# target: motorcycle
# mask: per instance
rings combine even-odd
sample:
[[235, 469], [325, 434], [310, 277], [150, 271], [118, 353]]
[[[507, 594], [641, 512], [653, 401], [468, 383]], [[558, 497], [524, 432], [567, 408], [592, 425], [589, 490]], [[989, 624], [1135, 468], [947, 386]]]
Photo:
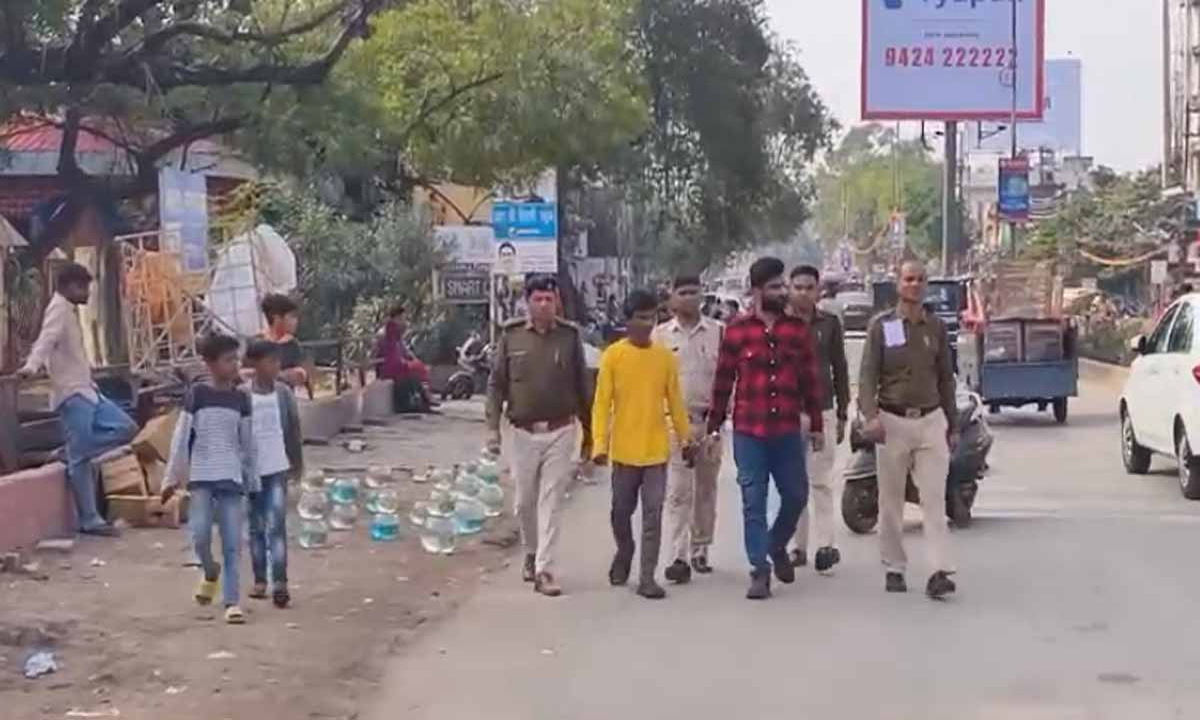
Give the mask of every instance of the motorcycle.
[[[993, 436], [986, 421], [982, 399], [976, 394], [960, 388], [956, 395], [957, 426], [960, 430], [960, 442], [951, 456], [946, 485], [946, 514], [955, 528], [967, 528], [970, 524], [979, 481], [987, 471], [987, 457], [993, 443]], [[862, 437], [862, 422], [857, 419], [851, 427], [850, 444], [853, 453], [844, 472], [844, 487], [842, 499], [842, 517], [848, 528], [856, 534], [868, 534], [876, 527], [879, 512], [877, 471], [874, 444]], [[919, 492], [910, 475], [906, 487], [906, 502], [917, 504], [920, 500]]]
[[486, 392], [487, 383], [492, 363], [493, 347], [490, 343], [484, 343], [480, 337], [473, 335], [458, 350], [458, 369], [448, 379], [442, 394], [444, 399], [464, 400], [469, 398], [474, 394]]

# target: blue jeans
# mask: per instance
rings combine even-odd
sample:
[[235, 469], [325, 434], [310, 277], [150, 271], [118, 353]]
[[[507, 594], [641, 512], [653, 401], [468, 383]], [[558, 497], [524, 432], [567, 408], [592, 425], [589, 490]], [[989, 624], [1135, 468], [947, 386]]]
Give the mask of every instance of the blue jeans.
[[212, 487], [213, 483], [190, 483], [189, 526], [196, 554], [206, 578], [215, 580], [217, 574], [211, 546], [214, 512], [221, 539], [223, 563], [220, 576], [223, 602], [226, 606], [238, 604], [240, 598], [238, 573], [243, 515], [244, 496], [241, 492], [219, 487]]
[[95, 457], [129, 442], [137, 433], [137, 424], [118, 406], [101, 394], [95, 403], [78, 394], [66, 398], [59, 406], [58, 411], [66, 440], [67, 472], [68, 485], [74, 497], [80, 529], [91, 530], [105, 525], [105, 520], [98, 514], [96, 494], [96, 479], [92, 462]]
[[251, 559], [255, 583], [268, 583], [268, 561], [270, 568], [270, 580], [278, 586], [287, 583], [287, 539], [286, 522], [288, 506], [287, 495], [288, 472], [261, 477], [261, 492], [250, 494], [249, 534]]
[[[733, 448], [743, 507], [744, 543], [749, 562], [757, 570], [770, 569], [768, 554], [784, 552], [807, 502], [808, 494], [808, 483], [802, 434], [798, 432], [767, 438], [760, 438], [734, 432]], [[769, 480], [773, 476], [780, 498], [780, 509], [769, 531], [767, 525], [767, 512]]]

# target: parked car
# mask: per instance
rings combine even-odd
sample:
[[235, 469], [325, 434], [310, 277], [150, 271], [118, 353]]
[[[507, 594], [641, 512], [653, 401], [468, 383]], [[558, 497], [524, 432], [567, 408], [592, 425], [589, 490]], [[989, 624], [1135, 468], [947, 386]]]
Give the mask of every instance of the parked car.
[[847, 292], [839, 292], [836, 299], [841, 306], [842, 322], [846, 331], [865, 331], [872, 317], [875, 313], [873, 301], [869, 293], [862, 291], [851, 291]]
[[1120, 399], [1121, 445], [1123, 463], [1128, 473], [1143, 474], [1148, 472], [1153, 454], [1173, 457], [1177, 460], [1179, 482], [1183, 495], [1190, 499], [1200, 499], [1200, 463], [1192, 449], [1200, 446], [1200, 346], [1197, 329], [1200, 318], [1200, 294], [1188, 294], [1175, 301], [1162, 316], [1150, 335], [1133, 337], [1129, 346], [1138, 355], [1133, 363]]

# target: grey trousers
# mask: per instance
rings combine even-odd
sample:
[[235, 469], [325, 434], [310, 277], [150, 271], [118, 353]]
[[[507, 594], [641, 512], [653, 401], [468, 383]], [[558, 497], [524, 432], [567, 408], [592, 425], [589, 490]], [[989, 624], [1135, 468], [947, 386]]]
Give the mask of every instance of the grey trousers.
[[642, 529], [640, 567], [640, 581], [647, 581], [655, 578], [661, 545], [663, 508], [666, 494], [667, 468], [666, 464], [643, 467], [630, 466], [614, 463], [612, 474], [612, 498], [611, 525], [619, 556], [631, 561], [636, 546], [632, 529], [632, 517], [638, 506], [639, 492], [642, 505]]

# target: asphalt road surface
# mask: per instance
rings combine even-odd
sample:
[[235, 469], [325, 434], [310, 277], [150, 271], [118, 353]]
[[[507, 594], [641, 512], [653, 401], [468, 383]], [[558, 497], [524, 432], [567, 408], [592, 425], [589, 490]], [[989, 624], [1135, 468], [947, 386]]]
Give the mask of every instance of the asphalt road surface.
[[834, 578], [820, 577], [808, 569], [793, 586], [776, 586], [773, 600], [756, 604], [742, 598], [747, 580], [737, 496], [730, 462], [723, 477], [714, 574], [668, 590], [669, 598], [656, 604], [606, 584], [612, 545], [607, 526], [608, 495], [604, 484], [579, 489], [564, 519], [561, 578], [568, 594], [560, 599], [542, 599], [520, 581], [518, 563], [393, 663], [370, 718], [428, 720], [552, 720], [793, 718], [1038, 720], [1200, 718], [1200, 644], [1193, 641], [1200, 580], [1195, 559], [1200, 537], [1200, 505], [1182, 500], [1171, 463], [1156, 461], [1157, 475], [1127, 477], [1120, 466], [1114, 387], [1086, 383], [1066, 427], [1055, 426], [1048, 413], [1009, 410], [992, 421], [997, 436], [990, 475], [983, 481], [974, 526], [952, 534], [959, 563], [959, 593], [948, 603], [929, 602], [921, 592], [927, 574], [916, 508], [909, 512], [910, 594], [885, 595], [876, 536], [852, 536], [839, 524], [843, 562]]

